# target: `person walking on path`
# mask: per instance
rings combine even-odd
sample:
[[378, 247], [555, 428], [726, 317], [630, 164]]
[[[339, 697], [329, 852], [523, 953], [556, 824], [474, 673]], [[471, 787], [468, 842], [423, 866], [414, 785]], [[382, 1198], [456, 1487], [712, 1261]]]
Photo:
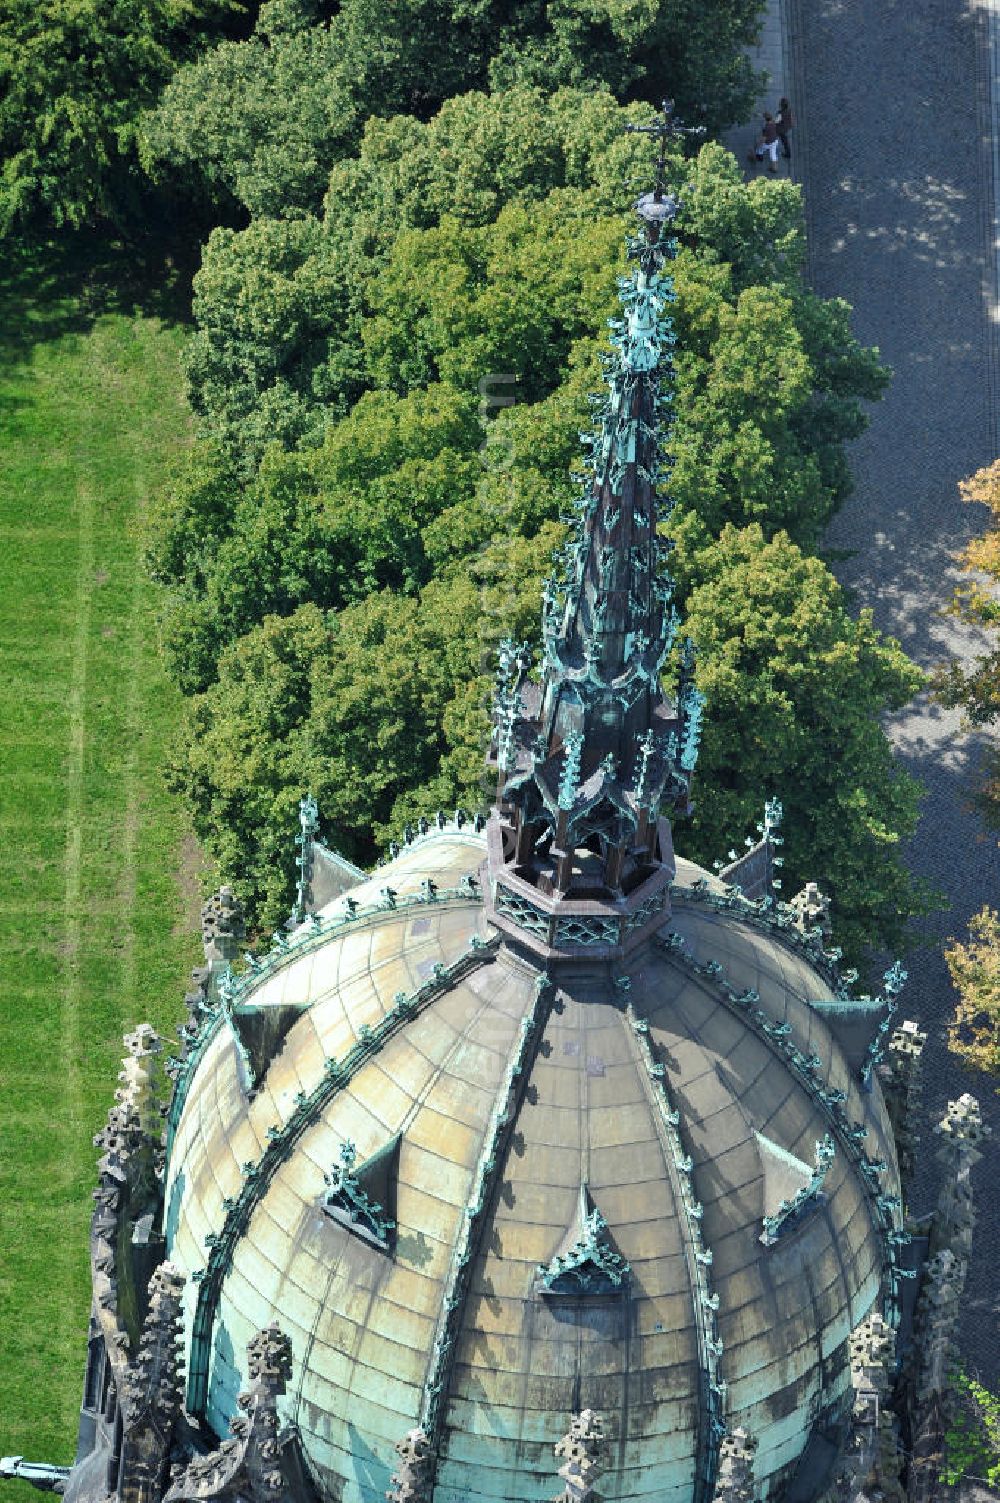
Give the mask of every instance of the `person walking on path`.
[[791, 160], [791, 153], [788, 135], [795, 122], [790, 103], [787, 97], [782, 97], [779, 102], [778, 112], [775, 121], [777, 135], [781, 145], [783, 157], [787, 160]]
[[773, 116], [769, 111], [765, 111], [761, 136], [754, 152], [750, 154], [749, 160], [759, 162], [764, 160], [765, 155], [769, 157], [768, 172], [774, 174], [777, 170], [777, 157], [779, 142], [778, 130]]

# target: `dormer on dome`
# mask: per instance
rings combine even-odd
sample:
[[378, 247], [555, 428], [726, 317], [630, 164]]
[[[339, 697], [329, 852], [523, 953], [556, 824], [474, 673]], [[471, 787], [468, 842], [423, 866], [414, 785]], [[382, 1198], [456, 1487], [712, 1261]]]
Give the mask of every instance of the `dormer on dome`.
[[587, 1186], [581, 1185], [577, 1222], [564, 1240], [564, 1245], [548, 1263], [538, 1267], [539, 1288], [544, 1294], [579, 1298], [600, 1295], [615, 1295], [626, 1291], [630, 1265], [611, 1245], [605, 1219], [591, 1200]]

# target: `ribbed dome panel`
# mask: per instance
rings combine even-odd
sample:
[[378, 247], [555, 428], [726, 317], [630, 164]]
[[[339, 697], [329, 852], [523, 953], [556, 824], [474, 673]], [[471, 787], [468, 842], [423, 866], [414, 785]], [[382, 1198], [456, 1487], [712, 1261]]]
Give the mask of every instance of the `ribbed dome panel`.
[[[759, 992], [761, 1007], [803, 1053], [819, 1056], [818, 1085], [845, 1092], [844, 1113], [868, 1127], [867, 1152], [887, 1159], [886, 1188], [895, 1184], [894, 1152], [879, 1089], [861, 1090], [823, 1020], [807, 1004], [832, 995], [824, 978], [787, 942], [701, 900], [689, 888], [704, 874], [682, 862], [667, 928], [684, 937], [682, 951], [654, 941], [637, 955], [626, 992], [606, 967], [561, 973], [519, 1092], [516, 1121], [495, 1168], [449, 1367], [435, 1503], [550, 1499], [556, 1486], [552, 1447], [582, 1405], [601, 1411], [613, 1446], [601, 1497], [688, 1503], [705, 1427], [690, 1225], [679, 1203], [679, 1181], [656, 1092], [676, 1107], [717, 1300], [726, 1421], [758, 1435], [757, 1484], [774, 1489], [792, 1470], [818, 1413], [835, 1405], [847, 1382], [846, 1337], [878, 1296], [882, 1252], [860, 1176], [838, 1151], [815, 1208], [771, 1248], [760, 1242], [766, 1195], [760, 1137], [808, 1166], [828, 1125], [813, 1091], [727, 1001], [719, 982]], [[207, 1420], [224, 1432], [241, 1383], [246, 1341], [272, 1318], [292, 1337], [295, 1368], [284, 1406], [325, 1496], [340, 1503], [382, 1500], [395, 1464], [394, 1443], [418, 1422], [455, 1249], [468, 1234], [467, 1208], [524, 1020], [536, 1005], [536, 970], [504, 948], [485, 956], [425, 1004], [338, 1088], [267, 1182], [227, 1268], [212, 1325]], [[401, 904], [347, 926], [299, 956], [292, 951], [249, 995], [255, 1006], [301, 1005], [305, 1008], [249, 1101], [233, 1034], [221, 1028], [191, 1080], [169, 1163], [167, 1198], [172, 1257], [189, 1275], [206, 1266], [209, 1244], [269, 1139], [366, 1028], [376, 1028], [402, 992], [412, 995], [488, 933], [478, 897], [402, 905], [427, 877], [450, 891], [483, 860], [483, 837], [454, 829], [427, 834], [354, 895], [363, 906], [391, 885]], [[393, 1248], [385, 1253], [321, 1210], [328, 1174], [348, 1138], [363, 1163], [399, 1134]], [[583, 1186], [630, 1270], [621, 1292], [576, 1299], [541, 1292], [538, 1271], [572, 1241]], [[663, 1070], [652, 1077], [637, 1041], [635, 1019], [647, 1020], [650, 1057]], [[188, 1340], [199, 1286], [188, 1279]]]

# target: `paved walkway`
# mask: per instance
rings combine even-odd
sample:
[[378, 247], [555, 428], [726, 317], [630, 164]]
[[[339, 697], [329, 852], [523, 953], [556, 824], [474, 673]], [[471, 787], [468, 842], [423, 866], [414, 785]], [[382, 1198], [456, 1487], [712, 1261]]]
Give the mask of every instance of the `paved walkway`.
[[[826, 541], [837, 576], [921, 665], [929, 668], [949, 656], [971, 658], [983, 642], [941, 613], [957, 577], [952, 556], [984, 523], [986, 514], [959, 502], [956, 482], [1000, 453], [997, 429], [997, 237], [994, 184], [1000, 177], [1000, 0], [772, 0], [754, 65], [771, 73], [759, 111], [787, 92], [797, 115], [791, 170], [805, 191], [812, 284], [825, 296], [843, 295], [854, 307], [854, 327], [861, 340], [878, 345], [895, 374], [891, 387], [850, 456], [857, 489], [829, 530]], [[961, 1343], [968, 1363], [1000, 1388], [999, 1287], [994, 1264], [1000, 1249], [1000, 1101], [986, 1078], [963, 1071], [945, 1048], [945, 1027], [955, 1002], [940, 947], [985, 902], [1000, 906], [998, 845], [968, 804], [986, 737], [961, 734], [957, 717], [922, 698], [887, 724], [900, 758], [928, 787], [921, 824], [907, 854], [911, 867], [945, 892], [949, 908], [925, 926], [931, 945], [903, 957], [911, 973], [903, 1008], [927, 1029], [925, 1106], [930, 1123], [939, 1119], [947, 1099], [971, 1089], [994, 1128], [992, 1155], [976, 1173], [979, 1222]], [[934, 1137], [924, 1132], [925, 1157], [917, 1210], [931, 1206], [935, 1192]], [[753, 138], [753, 125], [735, 128], [726, 139], [742, 162]]]
[[[853, 305], [855, 331], [863, 341], [877, 345], [895, 373], [891, 387], [850, 456], [857, 489], [829, 530], [827, 543], [837, 575], [919, 664], [929, 668], [948, 656], [971, 657], [980, 643], [942, 612], [956, 578], [952, 554], [984, 524], [985, 513], [959, 502], [956, 482], [996, 456], [996, 309], [994, 292], [993, 165], [986, 5], [975, 0], [877, 0], [782, 0], [789, 97], [798, 113], [793, 166], [805, 189], [813, 285], [824, 296], [842, 295]], [[995, 1261], [1000, 1245], [1000, 1101], [986, 1079], [963, 1072], [944, 1047], [945, 1025], [954, 1003], [940, 947], [984, 902], [1000, 903], [999, 848], [968, 804], [985, 738], [961, 734], [957, 718], [921, 699], [887, 726], [902, 762], [922, 779], [928, 791], [919, 830], [907, 853], [911, 867], [946, 892], [949, 908], [925, 926], [932, 945], [903, 957], [911, 972], [904, 1010], [928, 1028], [925, 1101], [931, 1122], [938, 1119], [948, 1098], [972, 1089], [994, 1127], [993, 1159], [976, 1173], [980, 1220], [963, 1332], [965, 1359], [995, 1386], [1000, 1382]], [[919, 1197], [926, 1205], [934, 1194], [933, 1137], [926, 1131], [924, 1176]]]
[[[794, 63], [791, 47], [792, 38], [787, 13], [788, 0], [771, 0], [763, 19], [759, 46], [748, 53], [755, 72], [767, 74], [767, 80], [750, 123], [734, 126], [723, 138], [745, 167], [747, 156], [757, 140], [764, 109], [776, 113], [778, 100], [786, 95], [794, 102], [790, 85], [793, 81]], [[782, 175], [788, 175], [788, 165], [779, 152], [779, 165]]]
[[[747, 167], [747, 156], [760, 133], [765, 109], [777, 114], [777, 102], [785, 94], [795, 104], [789, 84], [794, 84], [794, 58], [785, 0], [771, 0], [761, 25], [761, 42], [747, 53], [755, 73], [768, 75], [752, 117], [745, 125], [735, 125], [721, 137], [743, 167]], [[777, 162], [781, 176], [789, 176], [788, 163], [779, 152]], [[792, 137], [792, 158], [794, 158], [794, 137]], [[748, 168], [751, 174], [757, 168]]]

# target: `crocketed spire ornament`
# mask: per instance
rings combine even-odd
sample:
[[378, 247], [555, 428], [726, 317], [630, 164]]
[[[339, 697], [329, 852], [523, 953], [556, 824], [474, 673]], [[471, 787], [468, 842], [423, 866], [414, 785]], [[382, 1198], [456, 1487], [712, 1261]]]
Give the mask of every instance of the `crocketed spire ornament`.
[[387, 1161], [394, 1156], [398, 1148], [398, 1138], [394, 1138], [384, 1151], [365, 1164], [358, 1164], [356, 1145], [347, 1139], [339, 1147], [339, 1162], [323, 1177], [328, 1188], [323, 1200], [324, 1211], [347, 1224], [360, 1235], [371, 1240], [381, 1247], [388, 1247], [396, 1223], [386, 1212], [385, 1205], [370, 1192], [379, 1167], [388, 1168]]
[[903, 1494], [899, 1484], [899, 1454], [893, 1429], [893, 1418], [889, 1400], [895, 1361], [895, 1331], [876, 1310], [852, 1331], [849, 1343], [853, 1403], [846, 1440], [827, 1491], [822, 1496], [825, 1503], [854, 1503], [863, 1498], [880, 1498], [885, 1503], [902, 1503]]
[[879, 1068], [879, 1077], [893, 1129], [905, 1202], [916, 1170], [922, 1077], [921, 1062], [927, 1034], [919, 1029], [915, 1021], [907, 1019], [891, 1034], [887, 1049]]
[[939, 1139], [938, 1158], [943, 1170], [937, 1208], [931, 1231], [930, 1248], [932, 1253], [944, 1246], [964, 1257], [968, 1257], [971, 1248], [975, 1214], [970, 1172], [982, 1156], [981, 1144], [988, 1140], [992, 1130], [983, 1121], [978, 1101], [967, 1092], [955, 1101], [949, 1101], [946, 1113], [933, 1130]]
[[[510, 641], [501, 645], [495, 700], [491, 761], [497, 775], [497, 806], [490, 824], [490, 905], [499, 927], [548, 952], [622, 954], [667, 915], [667, 889], [675, 868], [669, 823], [661, 814], [690, 812], [689, 792], [700, 736], [703, 700], [694, 683], [694, 648], [680, 638], [667, 559], [670, 545], [658, 531], [673, 506], [666, 489], [671, 467], [666, 445], [672, 423], [674, 334], [668, 308], [675, 298], [669, 266], [677, 251], [669, 227], [678, 203], [660, 191], [639, 201], [645, 233], [628, 243], [635, 267], [619, 281], [622, 316], [612, 322], [612, 351], [605, 359], [607, 392], [591, 432], [583, 435], [588, 471], [571, 519], [571, 537], [560, 557], [560, 573], [545, 582], [542, 605], [543, 657], [541, 685], [528, 683], [528, 652]], [[674, 663], [674, 694], [668, 700], [661, 678]]]
[[601, 1416], [590, 1409], [584, 1409], [572, 1419], [569, 1431], [555, 1446], [556, 1455], [564, 1460], [558, 1475], [564, 1480], [564, 1490], [553, 1503], [596, 1503], [595, 1482], [605, 1469], [607, 1448]]
[[292, 1373], [292, 1349], [290, 1339], [273, 1322], [258, 1333], [247, 1345], [247, 1358], [248, 1374], [251, 1384], [257, 1386], [270, 1397], [277, 1397], [283, 1394]]
[[804, 888], [793, 897], [790, 904], [795, 916], [795, 925], [803, 935], [810, 936], [817, 932], [821, 941], [829, 941], [832, 935], [829, 898], [823, 893], [816, 882], [807, 882]]
[[206, 962], [210, 966], [223, 967], [238, 957], [245, 937], [245, 927], [243, 906], [229, 885], [224, 885], [203, 904], [201, 911], [202, 938]]
[[122, 1384], [122, 1406], [129, 1422], [134, 1422], [145, 1409], [158, 1418], [168, 1441], [173, 1420], [179, 1412], [183, 1395], [179, 1346], [183, 1340], [181, 1299], [184, 1283], [183, 1273], [166, 1260], [155, 1269], [148, 1286], [149, 1304], [135, 1361], [128, 1370]]
[[720, 1445], [719, 1462], [713, 1503], [754, 1503], [754, 1485], [753, 1464], [758, 1441], [741, 1426], [724, 1437]]
[[175, 1424], [181, 1411], [184, 1388], [181, 1361], [183, 1342], [183, 1314], [180, 1302], [185, 1278], [170, 1262], [160, 1263], [149, 1281], [149, 1305], [135, 1359], [127, 1369], [121, 1382], [121, 1473], [129, 1482], [119, 1493], [121, 1500], [162, 1498]]
[[299, 869], [295, 900], [292, 910], [291, 925], [300, 923], [312, 904], [312, 885], [315, 843], [319, 832], [319, 812], [317, 802], [310, 792], [299, 801], [299, 816], [300, 832], [294, 839], [300, 850], [295, 862]]
[[597, 1208], [591, 1205], [586, 1186], [580, 1186], [579, 1223], [575, 1240], [547, 1264], [539, 1266], [538, 1273], [541, 1287], [546, 1293], [580, 1296], [623, 1292], [630, 1270], [629, 1264], [611, 1246], [607, 1232], [607, 1223]]
[[247, 1344], [248, 1387], [237, 1397], [237, 1412], [230, 1421], [231, 1438], [223, 1441], [217, 1450], [193, 1459], [167, 1492], [163, 1503], [198, 1503], [209, 1498], [224, 1503], [280, 1503], [296, 1496], [299, 1467], [293, 1431], [289, 1437], [280, 1436], [277, 1400], [284, 1393], [292, 1372], [292, 1349], [290, 1340], [273, 1321]]
[[422, 1428], [414, 1428], [395, 1446], [399, 1459], [396, 1470], [391, 1479], [391, 1484], [386, 1496], [388, 1503], [426, 1503], [432, 1475], [433, 1455], [427, 1435]]
[[123, 1109], [132, 1114], [139, 1132], [158, 1143], [162, 1130], [162, 1116], [161, 1101], [163, 1093], [162, 1066], [162, 1042], [150, 1024], [141, 1022], [132, 1033], [123, 1035], [123, 1041], [127, 1049], [118, 1078], [120, 1086], [115, 1093], [116, 1100]]

